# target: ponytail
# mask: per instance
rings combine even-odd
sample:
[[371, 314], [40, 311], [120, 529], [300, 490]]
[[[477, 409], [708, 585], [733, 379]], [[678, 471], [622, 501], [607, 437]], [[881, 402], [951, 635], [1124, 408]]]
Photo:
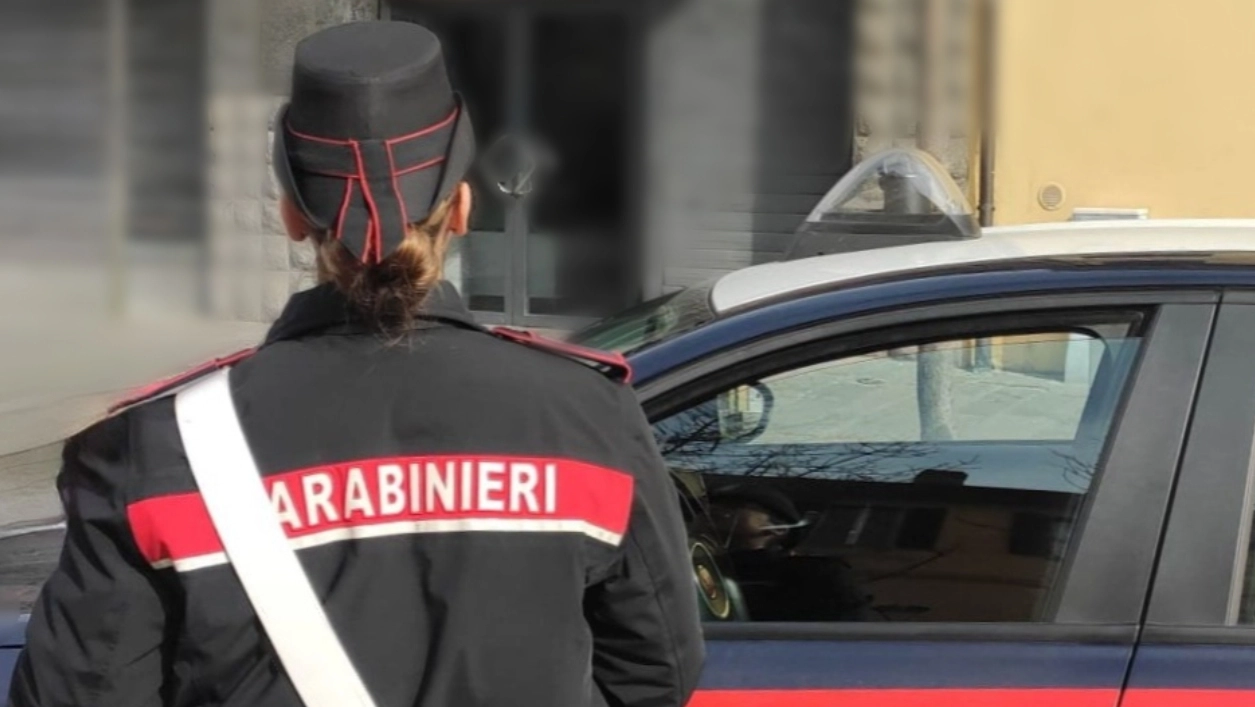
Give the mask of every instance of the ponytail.
[[405, 239], [396, 250], [377, 264], [363, 264], [338, 242], [327, 235], [318, 238], [319, 264], [323, 279], [331, 282], [346, 295], [360, 316], [377, 331], [390, 335], [396, 335], [408, 328], [420, 312], [426, 299], [443, 277], [443, 261], [451, 235], [448, 228], [453, 197], [440, 203], [424, 221], [408, 224]]

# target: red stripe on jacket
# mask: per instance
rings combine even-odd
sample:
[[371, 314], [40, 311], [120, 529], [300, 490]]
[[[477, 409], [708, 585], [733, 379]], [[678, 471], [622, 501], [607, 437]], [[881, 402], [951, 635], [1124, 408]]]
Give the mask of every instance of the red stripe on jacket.
[[[353, 538], [393, 534], [472, 531], [575, 532], [617, 545], [626, 531], [633, 501], [634, 479], [626, 473], [574, 460], [526, 457], [420, 456], [351, 461], [266, 476], [264, 484], [288, 537], [302, 547]], [[154, 497], [129, 504], [127, 513], [138, 547], [148, 561], [158, 566], [220, 553], [224, 550], [199, 492]]]

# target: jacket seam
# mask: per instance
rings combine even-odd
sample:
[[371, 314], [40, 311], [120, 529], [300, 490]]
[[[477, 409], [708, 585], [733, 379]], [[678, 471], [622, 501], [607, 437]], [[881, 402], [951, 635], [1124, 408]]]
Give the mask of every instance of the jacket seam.
[[[678, 644], [671, 623], [671, 618], [662, 603], [658, 591], [652, 592], [654, 603], [662, 620], [672, 664], [677, 678], [673, 693], [677, 700], [676, 704], [681, 704], [686, 682]], [[648, 555], [634, 536], [629, 540], [642, 558], [642, 564], [650, 578], [650, 583], [656, 585], [654, 580], [656, 573], [651, 566]]]
[[[659, 591], [652, 592], [654, 603], [662, 620], [671, 660], [677, 679], [673, 689], [677, 704], [682, 704], [687, 681], [671, 617], [663, 605]], [[633, 527], [629, 525], [628, 540], [641, 556], [643, 565], [651, 583], [656, 586], [655, 579], [657, 573], [651, 565], [650, 557], [640, 544]], [[640, 404], [631, 386], [624, 386], [619, 389], [627, 393], [619, 395], [621, 412], [637, 413], [630, 408]], [[651, 428], [633, 424], [633, 440], [639, 449], [650, 450], [652, 446], [645, 432]], [[652, 457], [657, 456], [656, 451], [653, 455], [645, 454], [647, 462], [644, 467], [647, 473], [652, 466]], [[635, 495], [640, 493], [641, 484], [635, 483]], [[628, 418], [636, 418], [637, 414], [630, 414]], [[664, 488], [670, 488], [670, 483], [665, 483]], [[664, 464], [663, 472], [666, 473]]]

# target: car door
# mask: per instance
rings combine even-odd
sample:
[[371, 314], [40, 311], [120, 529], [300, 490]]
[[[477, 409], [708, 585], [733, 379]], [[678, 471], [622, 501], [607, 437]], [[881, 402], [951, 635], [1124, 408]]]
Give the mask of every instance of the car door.
[[1197, 407], [1188, 437], [1149, 606], [1145, 631], [1137, 651], [1123, 705], [1130, 707], [1230, 707], [1255, 704], [1255, 553], [1251, 553], [1253, 509], [1252, 451], [1255, 426], [1255, 291], [1228, 292], [1218, 314], [1205, 372], [1199, 389]]
[[7, 697], [13, 671], [16, 665], [17, 659], [24, 644], [25, 620], [14, 619], [6, 617], [0, 617], [0, 697]]
[[709, 660], [695, 704], [701, 707], [792, 705], [1116, 706], [1130, 664], [1171, 488], [1214, 315], [1214, 296], [1201, 294], [1165, 302], [1163, 294], [1112, 296], [1066, 295], [942, 305], [880, 314], [787, 333], [674, 372], [641, 392], [685, 509], [695, 580], [706, 621]]

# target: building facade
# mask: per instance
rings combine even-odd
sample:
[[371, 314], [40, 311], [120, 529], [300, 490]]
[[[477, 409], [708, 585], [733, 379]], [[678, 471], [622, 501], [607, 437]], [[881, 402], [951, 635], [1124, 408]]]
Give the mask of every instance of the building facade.
[[1000, 225], [1069, 219], [1086, 209], [1143, 210], [1149, 218], [1255, 217], [1255, 199], [1250, 198], [1251, 171], [1255, 156], [1255, 94], [1243, 88], [1247, 69], [1255, 60], [1255, 47], [1246, 38], [1246, 31], [1255, 24], [1255, 4], [1244, 0], [1200, 0], [1186, 4], [1172, 0], [1057, 0], [1047, 3], [1008, 0], [998, 3], [995, 96], [996, 111], [992, 121], [994, 221]]
[[[818, 0], [609, 0], [605, 2], [394, 0], [382, 8], [387, 17], [425, 24], [446, 40], [455, 81], [466, 96], [476, 123], [487, 169], [474, 181], [479, 204], [475, 230], [451, 264], [451, 274], [472, 306], [486, 320], [547, 327], [617, 309], [669, 289], [685, 286], [719, 273], [780, 257], [798, 224], [820, 196], [851, 164], [852, 120], [853, 4]], [[503, 195], [500, 185], [519, 169], [509, 159], [520, 152], [536, 161], [535, 191], [521, 200]]]
[[557, 328], [729, 271], [781, 257], [800, 221], [832, 183], [862, 156], [891, 145], [922, 144], [944, 162], [991, 225], [1086, 217], [1088, 208], [1149, 217], [1254, 215], [1243, 182], [1255, 152], [1254, 100], [1233, 79], [1255, 52], [1236, 35], [1255, 21], [1255, 8], [1244, 0], [1121, 0], [1039, 3], [985, 0], [524, 0], [49, 0], [38, 15], [8, 17], [7, 39], [0, 61], [19, 62], [37, 36], [74, 49], [28, 71], [0, 71], [0, 89], [11, 95], [3, 127], [20, 149], [0, 169], [18, 262], [71, 252], [85, 263], [109, 263], [108, 276], [66, 275], [65, 284], [99, 289], [96, 302], [200, 308], [225, 318], [264, 321], [274, 318], [290, 294], [313, 283], [312, 252], [282, 237], [277, 188], [266, 167], [268, 123], [282, 99], [295, 41], [322, 26], [380, 17], [422, 23], [446, 39], [452, 71], [472, 110], [487, 168], [476, 175], [476, 231], [449, 257], [448, 274], [485, 322]]
[[[311, 252], [282, 238], [276, 185], [265, 167], [268, 122], [282, 99], [293, 47], [301, 36], [338, 22], [383, 17], [426, 24], [447, 40], [452, 71], [471, 108], [489, 171], [477, 175], [475, 232], [451, 256], [447, 272], [485, 321], [532, 326], [563, 326], [711, 276], [778, 257], [814, 201], [851, 165], [853, 137], [852, 79], [854, 5], [823, 0], [388, 0], [186, 0], [178, 9], [148, 0], [58, 0], [70, 12], [81, 3], [80, 32], [90, 41], [72, 69], [106, 89], [93, 108], [75, 115], [113, 116], [111, 121], [86, 119], [74, 124], [94, 162], [59, 179], [104, 187], [92, 199], [49, 205], [48, 212], [78, 213], [86, 224], [102, 213], [115, 213], [91, 260], [120, 268], [123, 306], [187, 304], [227, 318], [262, 321], [275, 317], [289, 294], [313, 282]], [[525, 199], [504, 194], [501, 183], [521, 178], [520, 153], [539, 164]], [[74, 28], [53, 19], [46, 28], [66, 34]]]

